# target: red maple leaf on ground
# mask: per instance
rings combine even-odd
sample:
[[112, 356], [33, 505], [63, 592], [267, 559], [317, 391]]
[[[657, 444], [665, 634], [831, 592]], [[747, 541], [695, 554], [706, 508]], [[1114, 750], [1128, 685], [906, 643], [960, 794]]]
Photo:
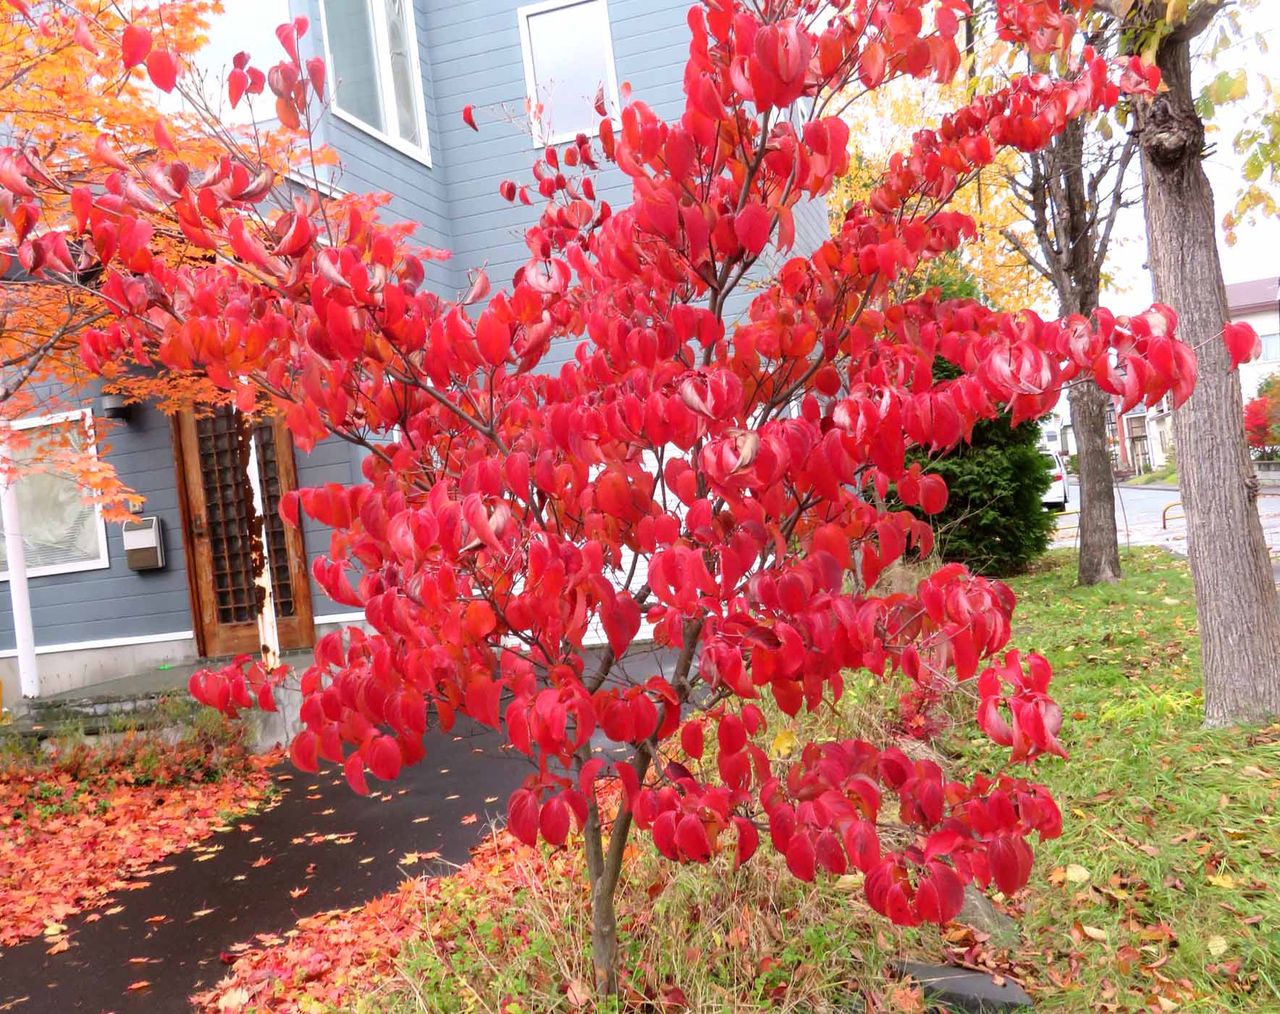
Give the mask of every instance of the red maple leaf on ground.
[[141, 886], [140, 878], [160, 859], [198, 843], [224, 824], [225, 813], [251, 809], [266, 797], [270, 782], [267, 769], [279, 756], [251, 757], [236, 743], [214, 745], [194, 738], [171, 746], [132, 736], [111, 750], [79, 748], [44, 759], [26, 759], [0, 768], [0, 945], [10, 946], [33, 936], [58, 937], [57, 928], [67, 916], [105, 905], [114, 892]]

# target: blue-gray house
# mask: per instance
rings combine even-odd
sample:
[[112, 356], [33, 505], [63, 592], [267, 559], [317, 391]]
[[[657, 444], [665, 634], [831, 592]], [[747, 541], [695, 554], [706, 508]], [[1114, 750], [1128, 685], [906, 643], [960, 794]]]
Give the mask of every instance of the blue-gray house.
[[[339, 153], [342, 169], [334, 184], [346, 191], [391, 193], [387, 217], [419, 223], [421, 241], [453, 251], [453, 259], [437, 266], [433, 284], [445, 295], [467, 288], [467, 269], [484, 265], [496, 286], [509, 279], [527, 256], [521, 237], [535, 210], [499, 198], [499, 181], [525, 178], [540, 147], [596, 128], [598, 96], [616, 110], [623, 83], [665, 117], [677, 117], [683, 107], [681, 84], [688, 43], [685, 0], [306, 0], [225, 0], [225, 13], [212, 31], [207, 67], [217, 76], [238, 49], [248, 49], [264, 67], [278, 59], [273, 27], [301, 14], [311, 19], [304, 47], [327, 58], [332, 107], [322, 123], [322, 140]], [[172, 419], [151, 408], [139, 408], [112, 433], [110, 459], [125, 482], [147, 498], [143, 514], [160, 520], [165, 564], [148, 569], [131, 568], [122, 526], [106, 523], [55, 477], [19, 485], [41, 696], [84, 687], [146, 667], [253, 650], [258, 644], [238, 422], [229, 415]], [[267, 530], [274, 598], [283, 648], [306, 648], [327, 628], [361, 619], [326, 599], [309, 577], [308, 559], [326, 548], [321, 532], [289, 533], [276, 518]], [[326, 443], [308, 455], [296, 453], [280, 428], [264, 424], [254, 438], [268, 516], [281, 491], [297, 485], [359, 481], [359, 464], [348, 444]], [[0, 663], [5, 707], [20, 698], [6, 572], [0, 575]], [[825, 214], [816, 206], [798, 218], [798, 246], [812, 248], [825, 236]], [[598, 188], [615, 206], [629, 199], [623, 177], [606, 173]], [[100, 401], [87, 397], [76, 420], [89, 440]], [[462, 110], [475, 105], [480, 132], [464, 125]]]

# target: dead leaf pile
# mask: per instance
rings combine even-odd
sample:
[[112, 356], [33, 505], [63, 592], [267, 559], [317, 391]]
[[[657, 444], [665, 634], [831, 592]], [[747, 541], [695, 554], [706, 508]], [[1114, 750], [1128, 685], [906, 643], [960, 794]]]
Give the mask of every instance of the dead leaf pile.
[[278, 756], [254, 758], [235, 745], [211, 750], [208, 742], [193, 740], [171, 745], [140, 737], [107, 749], [81, 747], [43, 759], [30, 759], [0, 768], [0, 945], [9, 946], [32, 937], [46, 936], [52, 954], [68, 949], [65, 920], [73, 914], [104, 905], [114, 893], [147, 886], [143, 876], [164, 871], [152, 869], [164, 857], [192, 846], [222, 827], [226, 814], [254, 807], [266, 797], [270, 782], [266, 769]]

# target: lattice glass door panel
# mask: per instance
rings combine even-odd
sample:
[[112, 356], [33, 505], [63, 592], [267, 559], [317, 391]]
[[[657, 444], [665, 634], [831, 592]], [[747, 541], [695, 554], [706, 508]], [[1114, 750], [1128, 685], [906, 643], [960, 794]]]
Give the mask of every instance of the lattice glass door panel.
[[266, 542], [280, 646], [287, 650], [309, 646], [315, 642], [305, 548], [301, 532], [287, 527], [278, 514], [282, 496], [298, 487], [292, 448], [287, 432], [279, 423], [268, 420], [249, 426], [234, 409], [224, 408], [201, 416], [185, 415], [176, 420], [178, 471], [183, 491], [184, 539], [200, 650], [211, 657], [260, 650], [258, 624], [262, 592], [255, 582], [264, 550], [248, 477], [251, 438], [258, 461], [258, 474], [264, 499]]
[[249, 455], [248, 435], [242, 419], [232, 408], [222, 406], [211, 415], [197, 419], [199, 456], [212, 568], [211, 580], [218, 621], [224, 624], [255, 622], [260, 609], [261, 591], [254, 582], [261, 550], [257, 537], [252, 494], [247, 478]]

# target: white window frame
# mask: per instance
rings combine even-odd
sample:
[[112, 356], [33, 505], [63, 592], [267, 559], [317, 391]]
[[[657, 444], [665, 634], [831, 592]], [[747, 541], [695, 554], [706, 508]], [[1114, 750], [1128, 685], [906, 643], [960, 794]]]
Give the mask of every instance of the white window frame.
[[[606, 30], [603, 42], [607, 79], [604, 84], [607, 91], [606, 100], [612, 110], [620, 110], [621, 106], [612, 38], [612, 25], [607, 0], [542, 0], [517, 9], [525, 78], [526, 94], [530, 104], [532, 141], [535, 148], [574, 140], [580, 131], [547, 132], [546, 127], [533, 113], [539, 102], [533, 50], [529, 22], [532, 17], [555, 10], [597, 2], [604, 10]], [[599, 136], [598, 120], [595, 128], [580, 132], [589, 136]]]
[[[337, 100], [336, 66], [332, 57], [324, 0], [318, 0], [324, 56], [329, 75], [328, 87], [328, 110], [333, 116], [392, 148], [431, 168], [430, 138], [420, 58], [420, 44], [416, 24], [416, 16], [412, 2], [406, 3], [407, 29], [413, 41], [409, 54], [415, 86], [414, 91], [421, 144], [414, 144], [376, 127], [341, 108]], [[379, 3], [369, 8], [372, 28], [378, 98], [385, 120], [388, 112], [388, 96], [394, 104], [394, 79], [390, 61], [384, 57], [389, 47], [385, 8]]]
[[1280, 345], [1280, 334], [1273, 332], [1260, 333], [1259, 340], [1262, 347], [1262, 351], [1259, 358], [1258, 362], [1273, 362], [1280, 361], [1280, 355], [1274, 355], [1268, 356], [1268, 344], [1270, 339], [1276, 345]]
[[[27, 577], [32, 578], [95, 571], [111, 568], [106, 526], [101, 503], [93, 503], [96, 522], [95, 529], [98, 537], [99, 553], [97, 558], [80, 562], [27, 568]], [[85, 408], [18, 420], [10, 425], [13, 430], [33, 429], [65, 422], [78, 418], [83, 421], [86, 438], [84, 451], [98, 457], [92, 410]], [[0, 573], [0, 582], [7, 582], [11, 578], [7, 566]]]

